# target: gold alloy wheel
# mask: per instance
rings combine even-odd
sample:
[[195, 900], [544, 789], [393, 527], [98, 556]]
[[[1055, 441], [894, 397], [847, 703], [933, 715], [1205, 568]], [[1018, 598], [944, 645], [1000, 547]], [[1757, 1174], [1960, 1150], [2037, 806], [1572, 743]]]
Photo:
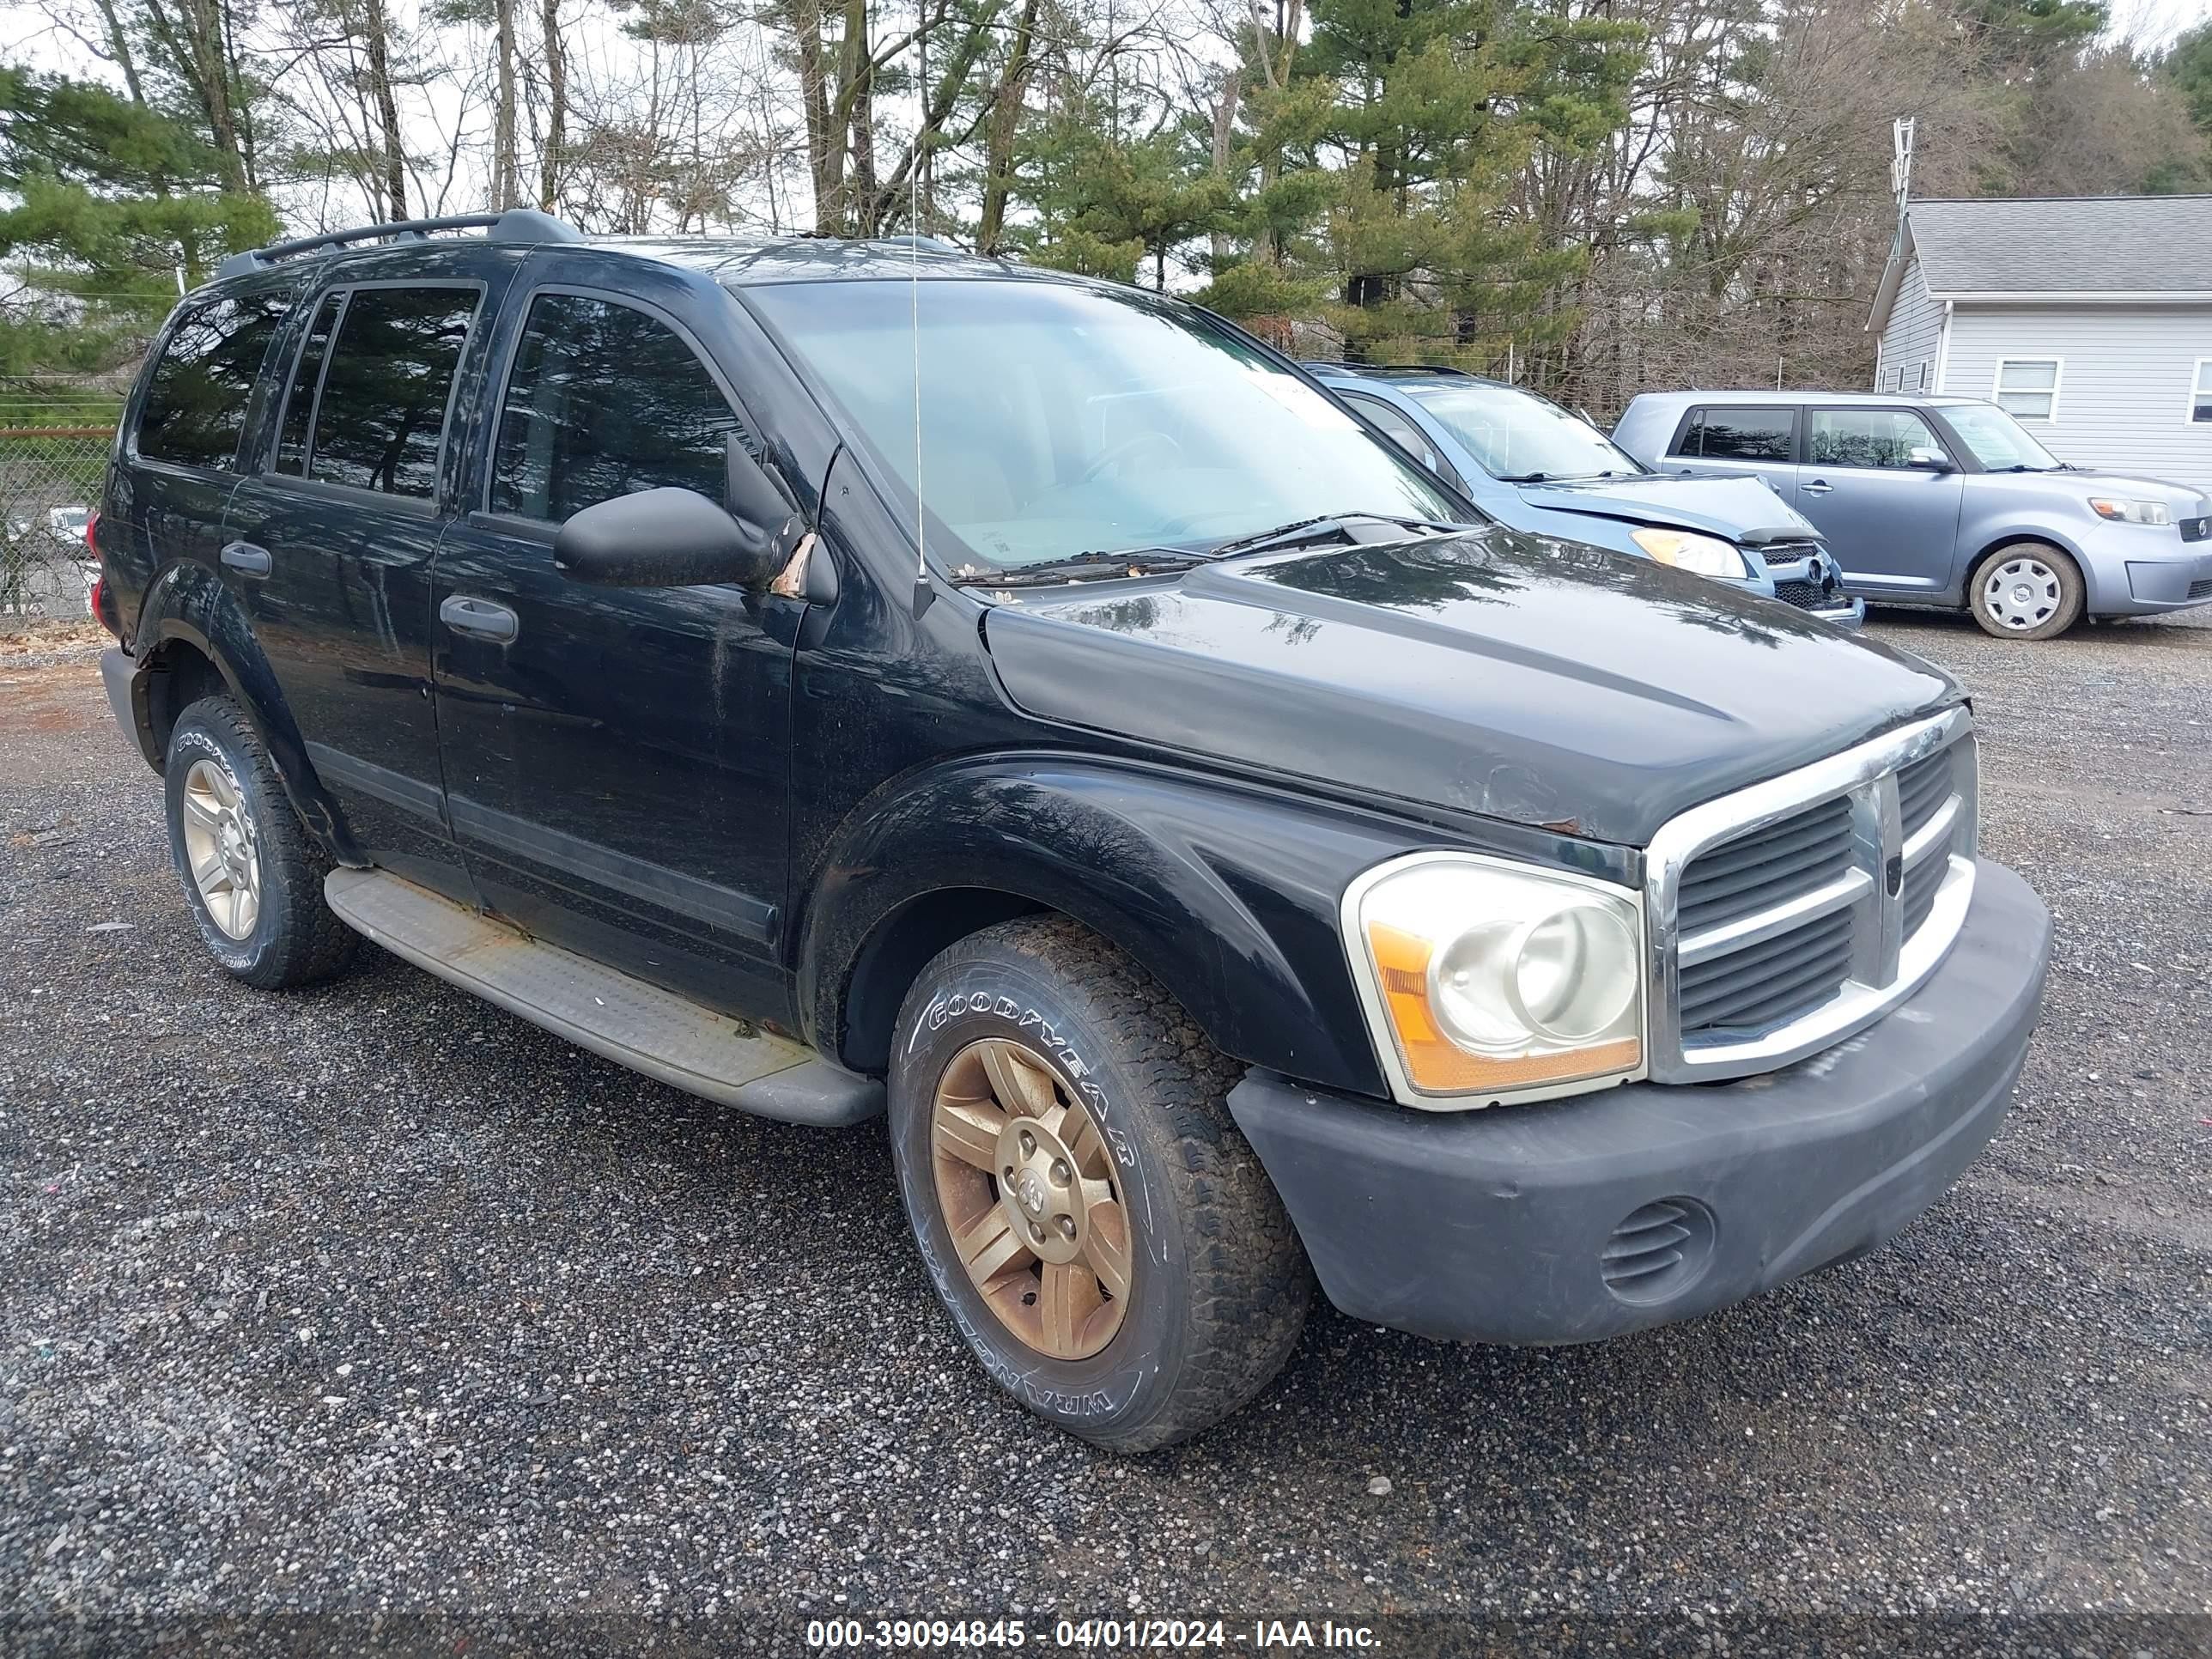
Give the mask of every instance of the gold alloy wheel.
[[211, 919], [227, 937], [241, 941], [252, 935], [261, 908], [261, 874], [255, 830], [240, 793], [227, 770], [210, 759], [195, 759], [185, 775], [182, 802], [184, 838], [191, 874]]
[[936, 1194], [957, 1252], [972, 1282], [1000, 1322], [1027, 1346], [1048, 1358], [1073, 1361], [1103, 1350], [1120, 1327], [1129, 1299], [1133, 1237], [1107, 1144], [1058, 1066], [1026, 1044], [1004, 1038], [972, 1042], [954, 1056], [939, 1077], [932, 1112], [931, 1151]]

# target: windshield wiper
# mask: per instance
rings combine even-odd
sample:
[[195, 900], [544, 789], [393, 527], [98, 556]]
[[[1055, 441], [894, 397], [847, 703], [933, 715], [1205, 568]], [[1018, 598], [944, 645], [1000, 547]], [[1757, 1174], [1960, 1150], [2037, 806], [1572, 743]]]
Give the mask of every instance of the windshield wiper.
[[1346, 526], [1351, 522], [1364, 520], [1416, 529], [1445, 532], [1465, 528], [1434, 520], [1359, 511], [1308, 518], [1215, 544], [1209, 551], [1215, 557], [1289, 546], [1332, 535], [1348, 534]]
[[1003, 570], [955, 574], [954, 584], [960, 586], [1010, 587], [1056, 584], [1083, 580], [1133, 577], [1184, 570], [1206, 561], [1204, 556], [1173, 548], [1149, 547], [1112, 552], [1092, 552]]

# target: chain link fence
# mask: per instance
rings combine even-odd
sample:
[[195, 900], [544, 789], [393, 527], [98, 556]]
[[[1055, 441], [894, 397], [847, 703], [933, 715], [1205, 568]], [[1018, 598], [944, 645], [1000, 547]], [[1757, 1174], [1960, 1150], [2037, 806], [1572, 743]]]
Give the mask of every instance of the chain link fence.
[[0, 424], [0, 617], [81, 617], [86, 615], [91, 583], [97, 572], [84, 539], [88, 519], [100, 498], [114, 434], [112, 423], [83, 423], [62, 424]]

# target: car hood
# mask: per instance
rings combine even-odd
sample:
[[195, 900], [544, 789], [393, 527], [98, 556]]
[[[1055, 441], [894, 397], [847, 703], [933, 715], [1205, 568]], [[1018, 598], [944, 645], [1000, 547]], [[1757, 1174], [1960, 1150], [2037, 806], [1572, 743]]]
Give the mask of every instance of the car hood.
[[1622, 478], [1516, 485], [1523, 501], [1540, 507], [1719, 535], [1732, 540], [1764, 532], [1816, 538], [1819, 532], [1761, 478], [1739, 476], [1681, 477], [1654, 475]]
[[1787, 609], [1672, 568], [1578, 544], [1494, 527], [1445, 538], [1247, 557], [1168, 579], [1007, 593], [986, 615], [985, 638], [1008, 695], [1031, 715], [1262, 771], [1636, 846], [1688, 806], [1820, 758], [1962, 697], [1941, 671]]

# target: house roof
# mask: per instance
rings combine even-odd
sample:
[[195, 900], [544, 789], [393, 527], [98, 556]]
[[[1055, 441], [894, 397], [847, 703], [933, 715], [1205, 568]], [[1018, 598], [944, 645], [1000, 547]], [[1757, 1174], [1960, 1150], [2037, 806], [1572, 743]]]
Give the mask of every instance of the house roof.
[[2212, 195], [2072, 198], [2000, 198], [1915, 201], [1909, 204], [1878, 289], [1868, 328], [1881, 330], [1912, 258], [1917, 257], [1930, 294], [1939, 300], [2133, 302], [2185, 299], [2212, 301]]

